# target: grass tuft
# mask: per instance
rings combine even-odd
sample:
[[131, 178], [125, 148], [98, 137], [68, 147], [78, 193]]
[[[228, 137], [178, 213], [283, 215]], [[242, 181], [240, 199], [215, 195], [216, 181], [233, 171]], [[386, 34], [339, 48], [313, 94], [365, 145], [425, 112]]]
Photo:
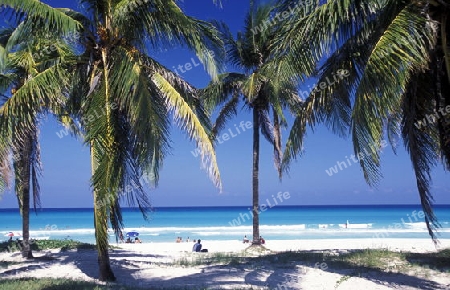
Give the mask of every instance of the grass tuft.
[[45, 290], [49, 289], [54, 290], [65, 290], [69, 289], [74, 290], [129, 290], [136, 289], [117, 285], [97, 285], [97, 284], [84, 281], [78, 281], [66, 279], [58, 279], [44, 278], [40, 279], [32, 278], [22, 278], [18, 279], [4, 279], [0, 280], [0, 289], [5, 290], [15, 290], [19, 289], [36, 290]]
[[[35, 240], [31, 245], [32, 251], [39, 251], [51, 249], [61, 249], [61, 251], [65, 251], [77, 249], [78, 250], [86, 249], [87, 250], [95, 250], [96, 246], [92, 244], [84, 243], [78, 241], [72, 240]], [[20, 252], [21, 248], [21, 242], [16, 240], [11, 242], [4, 242], [0, 243], [0, 252]]]
[[180, 258], [174, 261], [171, 265], [176, 266], [180, 266], [187, 267], [216, 264], [227, 265], [238, 265], [247, 261], [244, 253], [232, 253], [216, 252], [214, 253], [192, 253], [186, 256]]

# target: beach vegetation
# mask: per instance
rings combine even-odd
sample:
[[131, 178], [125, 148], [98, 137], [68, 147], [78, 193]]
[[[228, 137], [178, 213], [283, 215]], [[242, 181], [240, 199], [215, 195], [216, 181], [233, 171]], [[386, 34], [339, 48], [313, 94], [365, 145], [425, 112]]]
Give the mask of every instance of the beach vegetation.
[[37, 290], [51, 289], [54, 290], [64, 290], [68, 289], [75, 290], [129, 290], [136, 289], [136, 287], [129, 287], [121, 285], [99, 285], [93, 282], [77, 281], [69, 279], [65, 279], [61, 278], [60, 279], [44, 278], [40, 279], [34, 278], [22, 278], [18, 279], [4, 279], [0, 280], [0, 288], [3, 290], [14, 290], [18, 289]]
[[36, 250], [40, 250], [39, 251], [47, 249], [61, 249], [61, 251], [76, 250], [95, 250], [96, 246], [93, 244], [85, 243], [74, 240], [37, 240], [32, 244], [36, 246]]
[[221, 252], [198, 255], [192, 254], [188, 254], [174, 261], [171, 265], [191, 266], [212, 265], [219, 265], [217, 264], [248, 266], [255, 267], [267, 264], [281, 266], [292, 266], [292, 263], [301, 263], [301, 266], [319, 269], [326, 271], [330, 268], [337, 269], [359, 269], [361, 273], [369, 271], [405, 272], [415, 266], [424, 269], [432, 269], [446, 273], [450, 270], [450, 250], [446, 249], [432, 253], [416, 253], [392, 251], [388, 249], [364, 249], [362, 250], [353, 250], [346, 252], [334, 252], [329, 250], [319, 251], [302, 251], [268, 252], [263, 255], [254, 255], [250, 254], [246, 251], [229, 253], [221, 253]]
[[203, 265], [215, 265], [219, 264], [232, 265], [238, 265], [246, 261], [247, 256], [245, 252], [239, 253], [234, 253], [216, 252], [214, 253], [200, 253], [202, 254], [193, 253], [182, 257], [174, 261], [171, 265], [174, 265], [187, 267]]
[[356, 274], [354, 273], [350, 273], [352, 274], [342, 276], [336, 283], [335, 288], [336, 289], [344, 282], [348, 280], [353, 276]]
[[[74, 240], [31, 240], [30, 243], [32, 250], [39, 251], [50, 249], [61, 249], [61, 251], [74, 250], [92, 250], [96, 249], [96, 245], [81, 242]], [[9, 242], [8, 241], [0, 243], [0, 252], [16, 252], [21, 251], [21, 241], [15, 241]]]
[[365, 250], [352, 252], [342, 256], [340, 260], [349, 263], [358, 267], [367, 267], [380, 269], [384, 269], [388, 267], [393, 267], [398, 265], [404, 262], [400, 262], [405, 260], [405, 254], [400, 252], [393, 252], [386, 249], [375, 250], [371, 249]]

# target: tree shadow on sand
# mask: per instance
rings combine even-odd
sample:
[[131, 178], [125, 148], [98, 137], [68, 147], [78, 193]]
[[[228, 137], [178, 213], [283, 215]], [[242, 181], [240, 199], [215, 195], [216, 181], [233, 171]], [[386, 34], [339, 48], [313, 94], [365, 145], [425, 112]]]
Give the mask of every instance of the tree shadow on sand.
[[[236, 289], [248, 288], [279, 289], [299, 289], [299, 285], [308, 279], [308, 274], [312, 271], [323, 271], [330, 274], [337, 274], [327, 281], [326, 289], [334, 289], [345, 283], [351, 283], [351, 279], [363, 279], [376, 284], [394, 288], [405, 287], [430, 290], [447, 289], [449, 285], [442, 285], [430, 279], [428, 272], [445, 274], [449, 272], [450, 250], [427, 254], [398, 253], [381, 250], [357, 250], [341, 251], [337, 250], [276, 252], [269, 253], [265, 250], [260, 253], [256, 251], [237, 253], [186, 253], [189, 263], [173, 262], [173, 257], [161, 255], [142, 254], [120, 249], [115, 249], [110, 252], [111, 266], [118, 280], [113, 285], [132, 287], [136, 289], [195, 289], [232, 287]], [[38, 258], [14, 269], [2, 272], [2, 276], [7, 275], [15, 276], [21, 272], [36, 269], [43, 269], [55, 264], [74, 264], [83, 273], [94, 280], [98, 278], [97, 252], [93, 250], [82, 250], [78, 249], [51, 255], [43, 260]], [[323, 281], [317, 281], [319, 286]]]
[[[150, 254], [139, 254], [137, 253], [119, 249], [110, 250], [110, 261], [112, 269], [118, 279], [124, 281], [130, 281], [134, 280], [133, 275], [136, 272], [140, 270], [147, 265], [151, 265], [155, 263], [153, 260], [164, 258], [166, 256]], [[59, 258], [61, 264], [66, 264], [73, 263], [87, 276], [94, 279], [98, 279], [99, 271], [97, 259], [97, 250], [79, 250], [75, 252], [69, 252], [63, 257]]]
[[[305, 278], [309, 271], [320, 270], [339, 275], [333, 285], [325, 285], [325, 289], [333, 289], [353, 278], [364, 279], [373, 283], [394, 288], [405, 287], [430, 290], [441, 289], [448, 289], [448, 285], [443, 285], [428, 279], [426, 273], [420, 271], [426, 271], [432, 268], [441, 273], [447, 273], [449, 269], [436, 265], [435, 261], [446, 262], [442, 265], [448, 265], [448, 256], [440, 260], [432, 259], [433, 254], [427, 254], [428, 262], [424, 259], [413, 265], [409, 264], [408, 259], [399, 264], [388, 259], [391, 254], [396, 260], [398, 256], [386, 251], [382, 252], [362, 250], [352, 250], [345, 253], [327, 251], [308, 251], [275, 253], [257, 257], [237, 257], [238, 261], [234, 260], [222, 265], [206, 265], [200, 268], [198, 272], [185, 276], [168, 279], [164, 277], [155, 277], [145, 280], [140, 280], [137, 286], [145, 287], [164, 288], [181, 287], [185, 289], [215, 288], [226, 287], [242, 288], [253, 287], [265, 287], [269, 289], [298, 289], [300, 282]], [[357, 257], [369, 255], [365, 264], [358, 261]], [[406, 259], [422, 257], [415, 254], [403, 254]], [[411, 270], [414, 265], [414, 273], [410, 274]], [[374, 257], [370, 257], [371, 252], [375, 253]]]

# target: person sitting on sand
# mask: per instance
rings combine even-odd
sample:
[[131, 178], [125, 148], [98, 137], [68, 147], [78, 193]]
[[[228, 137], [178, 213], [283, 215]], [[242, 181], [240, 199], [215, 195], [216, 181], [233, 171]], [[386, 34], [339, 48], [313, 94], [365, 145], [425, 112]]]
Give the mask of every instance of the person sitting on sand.
[[261, 235], [260, 237], [260, 242], [261, 244], [265, 244], [265, 242], [264, 237], [263, 239]]
[[129, 236], [125, 242], [126, 243], [132, 243], [131, 239], [130, 238]]
[[194, 244], [192, 251], [195, 252], [200, 252], [202, 248], [201, 240], [199, 238], [197, 242], [197, 243]]
[[249, 240], [246, 235], [245, 235], [243, 239], [243, 243], [249, 243]]
[[134, 243], [142, 243], [140, 239], [137, 237], [135, 237], [135, 239]]

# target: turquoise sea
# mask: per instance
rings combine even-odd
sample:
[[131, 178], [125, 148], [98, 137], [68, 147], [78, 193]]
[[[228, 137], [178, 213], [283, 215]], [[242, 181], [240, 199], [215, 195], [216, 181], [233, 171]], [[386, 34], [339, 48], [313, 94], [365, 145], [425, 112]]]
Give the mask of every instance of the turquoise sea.
[[[287, 206], [273, 205], [260, 214], [260, 233], [266, 240], [355, 238], [369, 238], [373, 239], [392, 238], [429, 238], [423, 218], [423, 213], [419, 205], [360, 205], [338, 206]], [[128, 231], [138, 231], [143, 242], [168, 242], [175, 241], [177, 237], [207, 240], [241, 240], [245, 234], [251, 238], [252, 232], [252, 222], [251, 209], [247, 207], [164, 207], [153, 209], [149, 216], [149, 221], [145, 221], [139, 211], [133, 208], [124, 208], [123, 213], [125, 227], [124, 234]], [[73, 239], [94, 244], [93, 209], [85, 208], [45, 208], [38, 210], [36, 214], [32, 213], [30, 217], [30, 228], [32, 237], [48, 237], [52, 239]], [[7, 239], [4, 235], [10, 231], [21, 233], [21, 218], [18, 209], [0, 209], [0, 239]], [[439, 239], [450, 239], [450, 205], [435, 205], [434, 210], [441, 225]], [[112, 232], [110, 242], [115, 243], [115, 237]]]

